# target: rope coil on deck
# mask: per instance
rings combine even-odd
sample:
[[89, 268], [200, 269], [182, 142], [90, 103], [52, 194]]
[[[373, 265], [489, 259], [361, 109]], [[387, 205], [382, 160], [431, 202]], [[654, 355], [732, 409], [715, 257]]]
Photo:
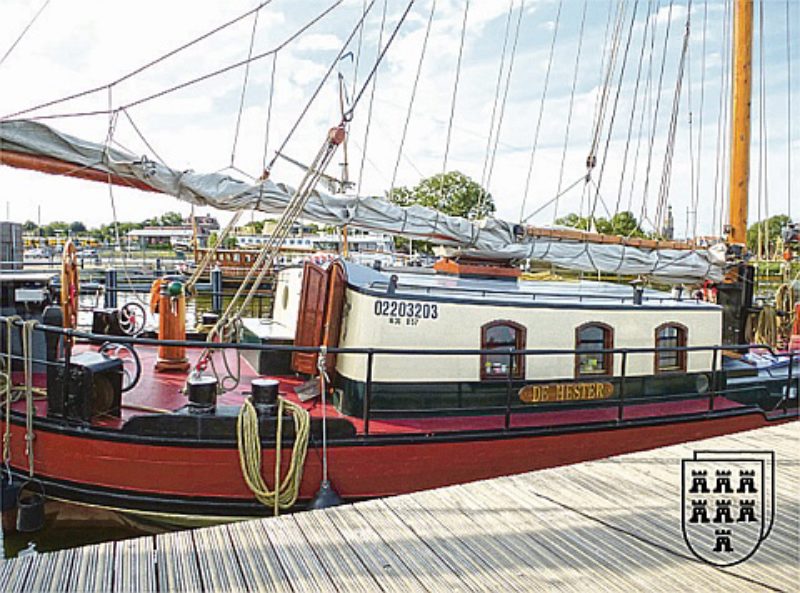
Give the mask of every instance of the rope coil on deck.
[[[241, 469], [245, 481], [257, 500], [266, 506], [272, 506], [276, 517], [281, 509], [286, 510], [294, 505], [298, 497], [306, 457], [310, 431], [310, 415], [304, 408], [279, 396], [276, 423], [274, 490], [271, 491], [261, 475], [262, 455], [258, 412], [249, 400], [244, 401], [237, 420], [237, 439]], [[295, 437], [289, 466], [284, 480], [280, 481], [283, 414], [286, 409], [294, 419]]]

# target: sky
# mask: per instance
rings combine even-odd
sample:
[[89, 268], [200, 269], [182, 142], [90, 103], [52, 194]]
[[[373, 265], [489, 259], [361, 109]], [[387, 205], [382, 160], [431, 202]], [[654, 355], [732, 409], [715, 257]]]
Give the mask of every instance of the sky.
[[[393, 186], [408, 186], [445, 170], [459, 170], [490, 189], [500, 218], [546, 225], [565, 213], [594, 211], [602, 217], [630, 208], [648, 230], [659, 224], [659, 195], [672, 207], [678, 236], [719, 234], [726, 216], [728, 96], [730, 5], [722, 0], [620, 0], [471, 0], [416, 0], [355, 108], [348, 139], [349, 174], [361, 196], [382, 196]], [[310, 163], [331, 127], [340, 122], [339, 75], [350, 99], [360, 89], [408, 4], [401, 0], [272, 0], [257, 12], [121, 82], [111, 82], [258, 6], [256, 0], [103, 2], [99, 0], [51, 0], [10, 53], [2, 59], [45, 2], [41, 0], [0, 0], [0, 119], [76, 92], [102, 87], [96, 92], [14, 117], [37, 117], [64, 132], [102, 143], [109, 137], [110, 115], [73, 116], [81, 112], [120, 110], [111, 140], [134, 154], [160, 159], [179, 170], [220, 171], [241, 179], [258, 178], [266, 162], [284, 141], [319, 85], [320, 91], [285, 146], [285, 154]], [[755, 3], [750, 221], [788, 211], [797, 220], [800, 209], [800, 1], [777, 0]], [[173, 209], [188, 214], [190, 207], [175, 198], [0, 166], [0, 219], [81, 222], [93, 226], [113, 220], [138, 221]], [[151, 100], [140, 100], [277, 47], [277, 52]], [[270, 173], [273, 180], [296, 183], [303, 171], [279, 159]], [[585, 184], [586, 162], [600, 120], [591, 184]], [[687, 21], [689, 34], [680, 95], [675, 99]], [[327, 172], [340, 176], [343, 156], [339, 153]], [[350, 35], [349, 57], [334, 62]], [[425, 53], [422, 49], [432, 8], [433, 18]], [[608, 90], [605, 110], [597, 109], [604, 87]], [[361, 29], [356, 24], [370, 6]], [[791, 56], [787, 58], [787, 25]]]

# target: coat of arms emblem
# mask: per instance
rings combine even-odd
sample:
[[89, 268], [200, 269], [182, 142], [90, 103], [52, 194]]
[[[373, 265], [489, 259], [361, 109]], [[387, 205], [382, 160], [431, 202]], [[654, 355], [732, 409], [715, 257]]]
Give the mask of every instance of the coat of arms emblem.
[[682, 459], [682, 531], [688, 547], [701, 560], [719, 566], [730, 566], [745, 561], [755, 553], [772, 528], [775, 509], [774, 469], [775, 465], [774, 452], [716, 451], [696, 451], [692, 459]]

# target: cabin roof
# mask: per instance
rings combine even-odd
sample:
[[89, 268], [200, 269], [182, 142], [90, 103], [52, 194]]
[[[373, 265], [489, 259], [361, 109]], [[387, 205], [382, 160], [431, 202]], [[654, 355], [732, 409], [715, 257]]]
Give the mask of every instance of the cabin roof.
[[430, 300], [478, 304], [494, 304], [512, 306], [536, 306], [559, 307], [590, 306], [594, 308], [654, 308], [695, 310], [700, 309], [720, 309], [717, 305], [695, 300], [686, 295], [680, 300], [673, 297], [671, 293], [650, 289], [644, 289], [643, 305], [633, 305], [633, 287], [614, 283], [593, 281], [540, 281], [487, 278], [463, 277], [431, 273], [427, 270], [418, 272], [385, 270], [381, 271], [343, 260], [349, 286], [357, 291], [378, 296], [389, 296], [390, 277], [397, 276], [397, 283], [393, 296]]

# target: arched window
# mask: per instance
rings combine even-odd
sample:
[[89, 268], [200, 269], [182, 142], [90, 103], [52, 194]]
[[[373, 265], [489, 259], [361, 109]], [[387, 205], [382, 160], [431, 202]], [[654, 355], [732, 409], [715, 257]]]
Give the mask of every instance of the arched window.
[[686, 371], [687, 366], [686, 361], [686, 350], [671, 350], [669, 349], [685, 347], [687, 343], [687, 328], [681, 324], [677, 323], [665, 323], [656, 328], [655, 335], [655, 372], [657, 373]]
[[603, 353], [596, 350], [613, 349], [613, 328], [606, 324], [598, 322], [590, 322], [576, 328], [576, 347], [575, 372], [576, 376], [586, 376], [609, 375], [613, 374], [613, 355], [609, 352]]
[[[502, 350], [515, 349], [524, 349], [526, 344], [526, 331], [523, 326], [511, 321], [503, 320], [488, 323], [482, 327], [481, 336], [481, 348]], [[525, 375], [525, 355], [518, 354], [512, 355], [500, 353], [496, 354], [491, 353], [481, 355], [481, 379], [522, 379]]]

